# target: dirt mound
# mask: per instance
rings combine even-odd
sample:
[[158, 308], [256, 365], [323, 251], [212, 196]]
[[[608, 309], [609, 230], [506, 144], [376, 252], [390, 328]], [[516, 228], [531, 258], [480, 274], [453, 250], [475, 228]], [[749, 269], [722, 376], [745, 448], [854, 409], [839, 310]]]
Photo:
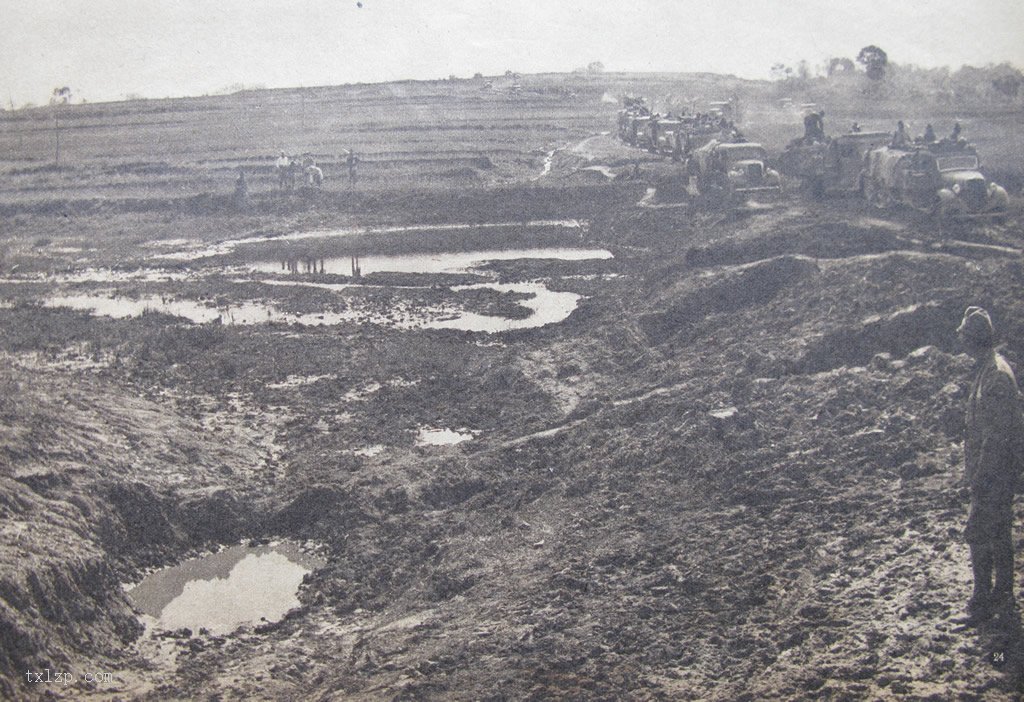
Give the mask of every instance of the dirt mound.
[[767, 232], [758, 237], [738, 240], [728, 240], [691, 248], [686, 255], [686, 262], [693, 266], [709, 266], [744, 263], [785, 254], [796, 254], [817, 258], [837, 258], [911, 248], [912, 244], [894, 232], [886, 229], [863, 227], [835, 221], [809, 225], [796, 229], [783, 229]]
[[827, 334], [807, 346], [804, 356], [796, 363], [802, 372], [815, 373], [846, 365], [866, 365], [877, 354], [889, 354], [896, 357], [902, 357], [919, 348], [933, 346], [948, 352], [956, 352], [959, 346], [952, 321], [962, 312], [964, 305], [958, 301], [931, 301], [887, 315], [866, 319], [858, 327], [841, 329]]
[[711, 314], [735, 311], [743, 307], [765, 303], [771, 300], [780, 290], [816, 273], [818, 268], [814, 261], [805, 257], [793, 256], [783, 256], [761, 261], [716, 275], [710, 280], [697, 283], [697, 289], [688, 291], [671, 301], [666, 311], [648, 314], [641, 318], [640, 323], [651, 342], [657, 344], [677, 335], [685, 336], [688, 328]]

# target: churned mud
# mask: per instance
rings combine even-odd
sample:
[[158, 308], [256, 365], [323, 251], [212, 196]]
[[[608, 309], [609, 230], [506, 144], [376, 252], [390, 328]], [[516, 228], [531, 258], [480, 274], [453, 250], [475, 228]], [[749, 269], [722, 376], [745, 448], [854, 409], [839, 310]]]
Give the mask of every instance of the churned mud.
[[[989, 308], [1013, 365], [1024, 361], [1024, 236], [1019, 219], [940, 232], [920, 217], [868, 213], [855, 202], [784, 199], [766, 210], [730, 212], [695, 208], [677, 192], [678, 207], [636, 206], [671, 175], [672, 164], [622, 146], [586, 119], [489, 156], [460, 152], [442, 164], [404, 159], [391, 176], [379, 170], [361, 191], [284, 195], [254, 180], [252, 212], [233, 213], [212, 195], [197, 204], [166, 197], [167, 179], [202, 191], [215, 174], [188, 163], [150, 169], [125, 163], [102, 176], [125, 196], [101, 205], [83, 196], [57, 202], [53, 173], [38, 174], [44, 191], [6, 190], [0, 303], [0, 696], [16, 699], [788, 699], [1016, 699], [1024, 690], [1024, 646], [1016, 617], [965, 630], [957, 622], [969, 595], [961, 434], [971, 367], [953, 333], [966, 304]], [[440, 188], [435, 179], [456, 167], [473, 170], [474, 187]], [[68, 684], [28, 682], [26, 671], [74, 673]], [[268, 593], [264, 608], [233, 613], [257, 591]], [[95, 161], [59, 178], [103, 171]], [[17, 173], [16, 188], [29, 188], [33, 173]]]

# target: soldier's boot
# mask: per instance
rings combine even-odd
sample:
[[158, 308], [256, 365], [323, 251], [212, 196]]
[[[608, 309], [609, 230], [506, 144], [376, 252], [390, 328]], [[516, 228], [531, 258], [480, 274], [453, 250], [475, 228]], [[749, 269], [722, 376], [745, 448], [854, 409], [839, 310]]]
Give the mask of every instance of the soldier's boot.
[[989, 618], [992, 590], [992, 574], [994, 563], [992, 549], [988, 545], [976, 544], [971, 544], [970, 548], [972, 569], [974, 582], [972, 595], [968, 604], [968, 612], [970, 619], [980, 621]]
[[999, 540], [993, 547], [993, 563], [995, 574], [995, 582], [991, 596], [992, 608], [1002, 610], [1012, 610], [1014, 603], [1013, 587], [1014, 569], [1014, 555], [1012, 538], [1006, 537]]

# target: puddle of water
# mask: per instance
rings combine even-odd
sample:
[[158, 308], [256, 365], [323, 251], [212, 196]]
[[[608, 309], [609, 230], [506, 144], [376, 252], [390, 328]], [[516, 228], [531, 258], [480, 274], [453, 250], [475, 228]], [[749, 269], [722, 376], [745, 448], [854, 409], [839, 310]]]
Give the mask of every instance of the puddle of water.
[[282, 543], [260, 547], [234, 546], [212, 555], [189, 560], [150, 575], [126, 594], [143, 614], [155, 618], [157, 626], [171, 631], [185, 627], [196, 631], [202, 627], [216, 634], [228, 634], [244, 624], [279, 621], [289, 610], [298, 606], [297, 592], [304, 576], [324, 563], [302, 553], [293, 544]]
[[152, 258], [168, 260], [189, 260], [226, 254], [243, 245], [287, 241], [299, 241], [308, 239], [327, 238], [380, 233], [401, 233], [433, 231], [483, 230], [516, 227], [547, 227], [577, 229], [584, 229], [587, 223], [574, 219], [565, 220], [532, 220], [524, 222], [511, 222], [432, 224], [357, 227], [327, 230], [306, 231], [267, 237], [248, 237], [225, 241], [215, 244], [164, 254], [155, 254]]
[[[605, 249], [589, 249], [549, 247], [545, 248], [489, 250], [401, 255], [374, 255], [360, 256], [358, 260], [361, 273], [365, 275], [376, 272], [419, 273], [466, 273], [488, 261], [527, 259], [554, 259], [571, 261], [612, 258], [613, 254]], [[324, 273], [348, 275], [352, 273], [352, 256], [323, 259]], [[268, 261], [255, 264], [253, 270], [263, 273], [277, 273], [281, 271], [281, 261]]]
[[541, 172], [532, 178], [533, 181], [539, 180], [550, 173], [552, 168], [554, 157], [557, 152], [565, 148], [565, 146], [560, 146], [553, 149], [546, 154]]
[[224, 307], [212, 307], [198, 301], [148, 297], [133, 299], [96, 294], [58, 295], [47, 298], [43, 304], [48, 307], [66, 307], [120, 319], [142, 316], [148, 312], [159, 312], [183, 318], [197, 324], [218, 322], [229, 325], [251, 325], [272, 322], [308, 326], [335, 325], [347, 322], [371, 323], [403, 329], [420, 328], [443, 329], [493, 333], [512, 330], [534, 328], [562, 321], [575, 309], [581, 296], [574, 293], [552, 291], [540, 283], [517, 283], [513, 284], [481, 284], [453, 287], [452, 290], [488, 289], [528, 293], [533, 297], [518, 302], [534, 312], [524, 319], [511, 319], [468, 312], [441, 319], [431, 318], [443, 313], [441, 309], [413, 308], [408, 304], [396, 303], [389, 314], [378, 313], [372, 314], [355, 309], [338, 312], [318, 312], [299, 314], [284, 313], [272, 305], [248, 301]]
[[313, 384], [321, 380], [337, 377], [332, 374], [325, 374], [323, 375], [312, 375], [308, 376], [290, 375], [283, 381], [278, 383], [272, 383], [265, 386], [269, 389], [288, 389]]
[[[115, 318], [137, 317], [149, 312], [160, 312], [183, 318], [198, 324], [217, 322], [233, 325], [249, 325], [273, 322], [309, 326], [334, 325], [346, 322], [365, 322], [408, 329], [418, 327], [492, 333], [543, 326], [564, 320], [577, 306], [580, 296], [575, 293], [550, 291], [542, 282], [505, 284], [487, 283], [452, 287], [453, 291], [489, 288], [501, 292], [512, 291], [530, 294], [530, 298], [519, 303], [533, 312], [524, 319], [511, 319], [468, 312], [437, 319], [444, 309], [416, 308], [398, 301], [388, 313], [370, 314], [355, 308], [338, 312], [284, 313], [272, 304], [247, 301], [219, 308], [201, 301], [172, 299], [165, 296], [149, 296], [131, 299], [100, 292], [52, 296], [43, 303], [50, 307], [68, 307]], [[465, 273], [487, 261], [529, 259], [586, 260], [611, 258], [612, 254], [605, 249], [551, 248], [497, 250], [389, 256], [369, 256], [359, 259], [362, 273], [384, 272], [417, 273]], [[172, 280], [189, 274], [150, 270], [121, 274], [109, 271], [93, 270], [78, 273], [66, 282], [105, 281], [123, 279]], [[353, 285], [308, 281], [264, 280], [267, 285], [299, 285], [326, 289], [337, 292]], [[351, 257], [326, 259], [323, 264], [326, 273], [351, 273]], [[253, 268], [259, 272], [279, 273], [280, 261], [257, 263]]]
[[157, 268], [126, 271], [107, 269], [88, 268], [70, 272], [50, 274], [41, 272], [14, 278], [0, 278], [0, 282], [5, 284], [36, 283], [42, 282], [63, 284], [86, 283], [147, 282], [174, 282], [187, 280], [192, 274], [185, 271], [171, 271]]
[[465, 430], [461, 432], [445, 428], [438, 429], [434, 428], [422, 427], [419, 431], [416, 443], [421, 446], [439, 446], [452, 445], [473, 439], [473, 434]]
[[594, 171], [598, 172], [602, 174], [609, 179], [614, 179], [616, 175], [609, 167], [601, 165], [594, 165], [585, 167], [581, 170], [590, 171]]
[[509, 284], [480, 284], [465, 286], [454, 286], [453, 290], [492, 289], [502, 292], [515, 292], [531, 294], [531, 298], [518, 301], [517, 303], [532, 310], [532, 315], [522, 319], [511, 319], [467, 312], [450, 319], [433, 320], [424, 324], [425, 328], [494, 333], [522, 329], [535, 328], [563, 321], [576, 309], [581, 296], [574, 293], [554, 291], [539, 283], [511, 283]]
[[208, 306], [201, 302], [190, 300], [179, 300], [157, 297], [142, 297], [135, 299], [116, 296], [112, 297], [99, 294], [81, 294], [77, 295], [58, 295], [47, 298], [44, 304], [48, 307], [65, 307], [89, 311], [96, 315], [120, 318], [138, 317], [148, 312], [160, 312], [184, 318], [199, 324], [217, 321], [228, 324], [253, 324], [271, 321], [284, 321], [284, 316], [271, 306], [250, 302], [245, 302], [222, 308]]
[[140, 316], [148, 312], [159, 312], [183, 318], [197, 324], [216, 322], [232, 325], [250, 325], [270, 322], [295, 323], [308, 326], [331, 325], [359, 319], [359, 313], [353, 310], [342, 312], [322, 312], [299, 314], [288, 314], [282, 312], [272, 305], [247, 301], [220, 307], [208, 306], [202, 302], [190, 300], [176, 300], [158, 297], [143, 297], [135, 299], [97, 294], [81, 294], [77, 295], [58, 295], [47, 298], [43, 304], [48, 307], [65, 307], [88, 311], [95, 315], [112, 317], [120, 319]]

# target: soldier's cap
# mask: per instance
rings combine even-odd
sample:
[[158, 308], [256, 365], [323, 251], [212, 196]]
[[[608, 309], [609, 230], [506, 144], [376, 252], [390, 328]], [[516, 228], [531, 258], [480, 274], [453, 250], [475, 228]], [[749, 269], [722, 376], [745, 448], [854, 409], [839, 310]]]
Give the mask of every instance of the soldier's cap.
[[965, 311], [961, 323], [957, 329], [957, 333], [962, 335], [966, 340], [983, 345], [991, 345], [994, 337], [994, 330], [989, 313], [983, 308], [976, 306], [968, 306]]

